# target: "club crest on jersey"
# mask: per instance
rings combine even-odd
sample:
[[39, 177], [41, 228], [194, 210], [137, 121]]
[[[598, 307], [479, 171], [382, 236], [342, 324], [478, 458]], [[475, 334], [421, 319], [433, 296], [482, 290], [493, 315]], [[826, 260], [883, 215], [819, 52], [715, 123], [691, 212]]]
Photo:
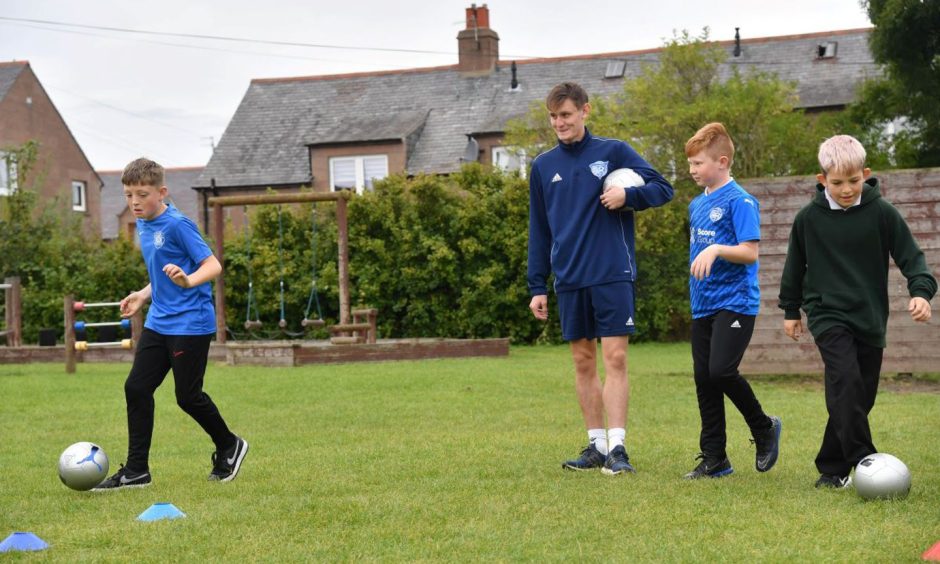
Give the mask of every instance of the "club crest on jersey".
[[709, 218], [712, 222], [716, 222], [720, 220], [723, 216], [723, 211], [721, 207], [716, 207], [711, 209], [709, 214]]
[[592, 173], [599, 179], [603, 178], [607, 174], [609, 161], [597, 161], [590, 164], [589, 167]]
[[153, 237], [153, 241], [154, 247], [159, 249], [163, 246], [165, 241], [164, 234], [160, 231], [155, 231]]

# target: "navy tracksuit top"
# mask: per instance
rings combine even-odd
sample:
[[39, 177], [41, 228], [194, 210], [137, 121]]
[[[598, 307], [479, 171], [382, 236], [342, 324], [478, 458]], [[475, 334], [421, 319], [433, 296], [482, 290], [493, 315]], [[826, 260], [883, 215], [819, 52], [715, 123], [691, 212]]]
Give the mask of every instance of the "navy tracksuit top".
[[[665, 205], [673, 196], [673, 187], [629, 145], [623, 141], [592, 136], [586, 128], [583, 140], [570, 144], [562, 143], [534, 158], [530, 178], [530, 213], [527, 281], [531, 295], [547, 294], [547, 277], [554, 271], [556, 293], [618, 281], [636, 281], [634, 230], [634, 211]], [[609, 172], [621, 168], [632, 168], [645, 182], [644, 186], [626, 189], [626, 204], [619, 210], [609, 210], [600, 203], [604, 179]]]

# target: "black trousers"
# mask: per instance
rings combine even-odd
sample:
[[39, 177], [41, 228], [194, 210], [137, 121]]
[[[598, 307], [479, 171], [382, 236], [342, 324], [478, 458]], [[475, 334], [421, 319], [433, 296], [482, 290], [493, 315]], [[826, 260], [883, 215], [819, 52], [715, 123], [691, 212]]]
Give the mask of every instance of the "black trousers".
[[693, 320], [691, 330], [694, 377], [701, 421], [700, 449], [705, 456], [722, 458], [726, 456], [726, 425], [724, 395], [728, 397], [743, 416], [752, 433], [769, 428], [771, 421], [764, 412], [750, 385], [737, 370], [753, 333], [755, 317], [724, 310], [710, 316]]
[[826, 407], [829, 415], [820, 449], [815, 461], [818, 471], [823, 474], [845, 476], [864, 457], [877, 451], [873, 444], [868, 416], [875, 403], [878, 387], [884, 349], [868, 345], [856, 339], [849, 329], [842, 327], [834, 327], [821, 334], [815, 341], [825, 366], [825, 395]]
[[125, 392], [129, 437], [128, 454], [126, 466], [136, 472], [149, 471], [149, 458], [154, 422], [154, 393], [164, 380], [169, 370], [173, 370], [177, 404], [199, 424], [210, 436], [220, 452], [234, 444], [235, 439], [210, 397], [202, 390], [211, 336], [179, 336], [163, 335], [145, 328], [138, 343], [132, 369], [125, 383]]

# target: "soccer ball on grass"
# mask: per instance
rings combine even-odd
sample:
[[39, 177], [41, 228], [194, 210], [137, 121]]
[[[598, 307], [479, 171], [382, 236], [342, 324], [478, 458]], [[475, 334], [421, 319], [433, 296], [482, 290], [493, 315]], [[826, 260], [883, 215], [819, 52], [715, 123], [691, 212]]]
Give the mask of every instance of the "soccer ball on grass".
[[861, 497], [867, 500], [874, 499], [902, 498], [907, 496], [911, 487], [911, 475], [906, 465], [899, 459], [889, 454], [883, 453], [874, 453], [863, 458], [856, 467], [855, 472], [854, 483], [856, 490]]
[[107, 455], [98, 445], [88, 442], [78, 442], [65, 449], [59, 458], [58, 469], [60, 479], [66, 486], [74, 490], [83, 491], [92, 489], [106, 478], [109, 468], [109, 461]]

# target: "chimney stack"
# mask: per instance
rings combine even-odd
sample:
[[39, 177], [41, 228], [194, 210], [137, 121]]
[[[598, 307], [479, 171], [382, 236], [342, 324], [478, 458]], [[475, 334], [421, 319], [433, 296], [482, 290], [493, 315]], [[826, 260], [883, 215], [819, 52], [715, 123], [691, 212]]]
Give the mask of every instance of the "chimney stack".
[[458, 69], [464, 75], [486, 75], [493, 71], [498, 60], [498, 34], [489, 28], [489, 14], [487, 4], [478, 7], [475, 3], [466, 9], [466, 28], [457, 34], [459, 58]]

